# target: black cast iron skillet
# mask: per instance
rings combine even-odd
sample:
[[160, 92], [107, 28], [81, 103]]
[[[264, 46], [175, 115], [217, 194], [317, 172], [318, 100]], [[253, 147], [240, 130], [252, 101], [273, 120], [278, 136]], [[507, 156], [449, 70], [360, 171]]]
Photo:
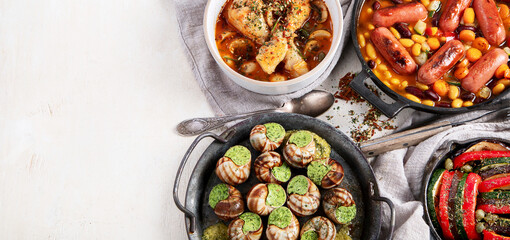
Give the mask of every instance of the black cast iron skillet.
[[[397, 93], [388, 87], [375, 75], [362, 56], [357, 37], [357, 29], [360, 13], [365, 0], [356, 0], [355, 12], [351, 25], [351, 37], [359, 59], [362, 65], [362, 70], [352, 81], [350, 85], [355, 91], [377, 108], [385, 115], [390, 118], [393, 117], [403, 109], [409, 107], [414, 109], [437, 114], [455, 114], [477, 109], [482, 109], [493, 102], [498, 101], [510, 92], [510, 89], [507, 89], [496, 97], [490, 100], [476, 104], [470, 107], [453, 108], [433, 107], [417, 103], [408, 99]], [[376, 85], [380, 89], [395, 101], [394, 103], [386, 103], [365, 86], [365, 82], [370, 78]]]
[[[390, 239], [393, 232], [395, 222], [394, 217], [394, 208], [392, 203], [389, 199], [380, 197], [377, 183], [372, 169], [357, 146], [345, 135], [330, 125], [317, 119], [303, 115], [284, 113], [274, 113], [254, 116], [229, 129], [220, 136], [210, 133], [203, 134], [195, 139], [184, 156], [177, 173], [174, 186], [174, 201], [178, 208], [185, 213], [185, 220], [189, 239], [200, 240], [205, 228], [220, 221], [208, 205], [208, 195], [213, 186], [221, 182], [214, 172], [216, 163], [231, 146], [238, 145], [244, 145], [252, 151], [252, 160], [260, 154], [253, 149], [249, 142], [249, 135], [251, 130], [255, 125], [270, 122], [276, 122], [282, 125], [286, 130], [297, 129], [305, 129], [315, 132], [329, 143], [332, 149], [331, 156], [342, 164], [345, 174], [343, 182], [340, 186], [350, 191], [357, 205], [357, 214], [352, 224], [352, 232], [353, 239], [378, 239], [381, 227], [381, 201], [386, 202], [391, 208]], [[179, 183], [184, 166], [195, 146], [203, 139], [208, 137], [215, 139], [202, 154], [193, 171], [187, 187], [185, 206], [181, 204], [178, 195]], [[258, 182], [254, 177], [253, 168], [248, 181], [235, 187], [245, 196], [251, 186]], [[300, 174], [307, 174], [302, 170], [292, 169], [293, 176]], [[321, 206], [314, 216], [321, 214], [323, 210]], [[301, 227], [308, 218], [300, 218]], [[267, 217], [263, 217], [265, 231]], [[264, 232], [261, 239], [265, 239]], [[245, 206], [245, 211], [249, 210]]]
[[444, 164], [447, 158], [453, 153], [460, 150], [464, 149], [464, 150], [474, 143], [484, 140], [495, 141], [504, 143], [510, 146], [510, 141], [507, 139], [493, 138], [483, 137], [460, 141], [451, 141], [447, 143], [446, 142], [445, 151], [439, 154], [436, 158], [432, 157], [429, 161], [426, 167], [426, 171], [424, 176], [422, 185], [421, 198], [424, 208], [425, 213], [424, 216], [425, 219], [430, 228], [432, 235], [435, 239], [439, 240], [443, 239], [442, 236], [441, 229], [435, 229], [430, 218], [429, 211], [428, 213], [427, 198], [428, 184], [433, 173], [436, 169], [440, 168], [444, 168]]

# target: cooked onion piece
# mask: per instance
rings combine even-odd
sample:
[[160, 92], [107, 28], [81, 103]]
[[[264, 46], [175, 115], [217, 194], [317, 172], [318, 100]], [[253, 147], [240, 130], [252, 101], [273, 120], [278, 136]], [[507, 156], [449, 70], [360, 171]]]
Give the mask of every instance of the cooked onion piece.
[[313, 140], [313, 136], [311, 132], [305, 130], [301, 130], [291, 134], [283, 150], [283, 155], [288, 164], [294, 167], [299, 168], [304, 168], [307, 164], [313, 160], [313, 156], [315, 153], [315, 141]]
[[266, 237], [270, 240], [296, 240], [299, 235], [299, 224], [298, 220], [287, 207], [279, 207], [272, 212], [269, 216], [268, 221], [268, 226], [266, 232]]
[[311, 180], [301, 174], [291, 179], [287, 187], [287, 191], [289, 195], [287, 205], [297, 216], [306, 216], [314, 214], [317, 210], [320, 204], [320, 193], [317, 187]]
[[314, 239], [319, 240], [334, 240], [336, 236], [336, 227], [327, 217], [317, 216], [307, 221], [303, 226], [300, 233], [301, 240], [310, 240]]
[[247, 195], [247, 205], [250, 210], [258, 215], [265, 216], [271, 213], [275, 209], [279, 207], [284, 205], [286, 201], [286, 194], [284, 189], [280, 185], [271, 183], [267, 184], [260, 183], [254, 186], [250, 190]]
[[336, 223], [341, 224], [346, 224], [350, 222], [355, 218], [356, 214], [356, 206], [354, 200], [352, 196], [346, 189], [340, 188], [334, 188], [327, 191], [324, 195], [323, 204], [325, 213], [330, 219]]
[[329, 189], [338, 186], [342, 182], [344, 175], [343, 167], [336, 160], [329, 158], [322, 160], [315, 160], [310, 163], [307, 167], [307, 176], [317, 185], [321, 186], [322, 188]]
[[209, 195], [209, 205], [213, 208], [215, 213], [220, 219], [225, 220], [230, 220], [236, 218], [244, 212], [244, 202], [241, 193], [235, 188], [229, 185], [222, 183], [214, 186]]
[[276, 123], [267, 123], [262, 125], [257, 125], [251, 130], [250, 137], [250, 142], [254, 149], [262, 152], [271, 151], [276, 149], [280, 146], [283, 141], [285, 134], [285, 130], [280, 124]]
[[276, 152], [272, 151], [268, 151], [261, 154], [254, 162], [254, 168], [257, 179], [262, 182], [272, 183], [276, 183], [280, 184], [289, 180], [291, 175], [291, 171], [289, 167], [285, 162], [281, 160], [280, 154]]
[[247, 212], [242, 214], [235, 220], [230, 223], [228, 227], [228, 234], [230, 239], [245, 240], [257, 240], [261, 238], [263, 228], [261, 218], [256, 214], [249, 212]]
[[232, 185], [236, 185], [240, 184], [244, 182], [248, 179], [250, 173], [251, 165], [251, 154], [249, 150], [245, 147], [240, 145], [236, 145], [227, 150], [224, 157], [220, 158], [216, 165], [216, 174], [220, 180], [228, 184]]
[[331, 38], [332, 36], [333, 35], [329, 32], [325, 30], [316, 30], [310, 34], [309, 39], [316, 39]]

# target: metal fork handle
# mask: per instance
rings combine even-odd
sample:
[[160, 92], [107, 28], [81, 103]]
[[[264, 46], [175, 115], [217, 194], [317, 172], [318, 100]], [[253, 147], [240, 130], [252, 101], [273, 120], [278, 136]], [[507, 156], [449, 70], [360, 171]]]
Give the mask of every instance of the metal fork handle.
[[281, 111], [277, 109], [266, 109], [237, 115], [220, 117], [198, 118], [189, 119], [181, 122], [177, 126], [177, 132], [184, 136], [192, 136], [200, 134], [210, 130], [215, 129], [224, 125], [229, 122], [246, 118], [255, 115], [276, 112]]

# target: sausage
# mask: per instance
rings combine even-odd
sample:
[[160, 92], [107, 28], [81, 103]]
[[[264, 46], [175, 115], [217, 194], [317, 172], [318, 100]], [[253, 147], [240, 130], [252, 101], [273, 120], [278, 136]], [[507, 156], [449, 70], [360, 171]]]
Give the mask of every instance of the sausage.
[[377, 27], [371, 34], [371, 40], [372, 42], [383, 57], [393, 68], [397, 73], [407, 75], [411, 74], [416, 71], [417, 65], [410, 55], [409, 53], [387, 28], [383, 27]]
[[499, 48], [495, 48], [484, 55], [471, 67], [469, 68], [469, 72], [467, 76], [462, 80], [461, 84], [464, 89], [471, 92], [475, 93], [481, 89], [492, 77], [499, 66], [508, 62], [508, 57], [507, 53], [503, 50]]
[[416, 2], [412, 2], [414, 3], [400, 4], [395, 6], [383, 8], [376, 10], [373, 15], [372, 20], [375, 26], [382, 27], [388, 27], [398, 22], [410, 23], [414, 23], [419, 20], [426, 18], [428, 13], [426, 8], [423, 4]]
[[422, 65], [418, 71], [417, 80], [419, 82], [428, 85], [433, 83], [439, 79], [457, 63], [464, 55], [464, 47], [461, 41], [455, 40], [451, 40], [446, 43], [438, 50], [434, 54], [431, 58], [426, 61], [424, 65]]
[[459, 25], [461, 17], [467, 7], [468, 8], [472, 1], [473, 0], [448, 0], [440, 17], [439, 24], [440, 29], [446, 32], [454, 32]]
[[504, 25], [500, 16], [496, 5], [494, 0], [473, 0], [473, 6], [477, 20], [478, 20], [480, 27], [484, 36], [490, 44], [498, 46], [505, 41], [506, 34]]

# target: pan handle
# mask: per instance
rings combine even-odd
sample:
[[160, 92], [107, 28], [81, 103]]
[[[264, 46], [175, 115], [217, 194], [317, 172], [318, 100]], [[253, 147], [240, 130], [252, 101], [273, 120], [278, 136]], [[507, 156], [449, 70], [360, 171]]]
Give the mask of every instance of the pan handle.
[[373, 105], [389, 118], [393, 117], [397, 114], [404, 108], [408, 107], [410, 105], [407, 103], [405, 103], [398, 100], [391, 104], [386, 103], [377, 96], [368, 88], [364, 84], [366, 80], [370, 78], [366, 71], [362, 70], [361, 72], [356, 75], [349, 85], [353, 89], [360, 95]]
[[183, 169], [189, 157], [194, 149], [201, 140], [207, 137], [211, 137], [223, 143], [225, 143], [227, 140], [224, 138], [212, 133], [205, 133], [200, 135], [193, 141], [191, 145], [186, 152], [181, 162], [177, 172], [174, 184], [173, 195], [174, 201], [176, 205], [185, 215], [189, 219], [190, 223], [189, 232], [194, 233], [196, 229], [196, 217], [194, 213], [184, 207], [180, 202], [178, 193], [179, 185]]
[[393, 239], [393, 235], [395, 226], [395, 208], [393, 202], [389, 199], [385, 197], [380, 196], [379, 194], [375, 194], [375, 185], [372, 183], [370, 183], [371, 187], [371, 191], [372, 195], [370, 198], [374, 201], [385, 202], [388, 206], [390, 209], [390, 227], [389, 234], [387, 239], [389, 240]]

